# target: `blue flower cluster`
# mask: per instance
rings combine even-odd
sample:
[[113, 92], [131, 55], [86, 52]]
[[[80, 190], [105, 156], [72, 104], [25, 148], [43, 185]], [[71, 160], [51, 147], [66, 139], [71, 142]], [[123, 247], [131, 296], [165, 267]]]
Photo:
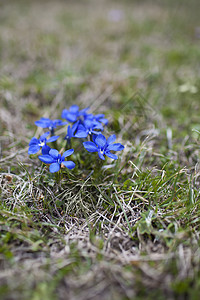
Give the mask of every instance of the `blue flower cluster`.
[[[63, 126], [68, 124], [64, 139], [67, 143], [68, 148], [71, 144], [71, 138], [88, 139], [90, 141], [83, 141], [84, 148], [89, 152], [98, 152], [99, 159], [105, 160], [104, 154], [108, 157], [116, 160], [118, 157], [110, 151], [120, 151], [124, 149], [123, 145], [119, 143], [114, 143], [116, 139], [116, 135], [111, 135], [108, 139], [102, 134], [104, 126], [108, 124], [108, 120], [104, 116], [104, 114], [99, 114], [95, 115], [88, 112], [89, 108], [87, 108], [80, 110], [77, 105], [73, 105], [68, 109], [63, 109], [61, 117], [67, 121], [63, 121], [59, 119], [53, 120], [46, 118], [42, 118], [34, 123], [39, 127], [47, 128], [49, 131], [40, 136], [38, 140], [35, 136], [32, 138], [29, 144], [28, 155], [35, 154], [41, 150], [42, 155], [39, 155], [39, 159], [43, 162], [50, 165], [49, 170], [51, 173], [58, 172], [62, 167], [66, 167], [71, 170], [75, 167], [75, 163], [71, 161], [67, 161], [64, 159], [74, 153], [74, 149], [68, 149], [63, 154], [56, 149], [52, 149], [47, 143], [53, 143], [54, 146], [57, 145], [57, 139], [60, 137], [54, 135], [55, 129], [59, 126]], [[51, 136], [47, 139], [50, 134]]]

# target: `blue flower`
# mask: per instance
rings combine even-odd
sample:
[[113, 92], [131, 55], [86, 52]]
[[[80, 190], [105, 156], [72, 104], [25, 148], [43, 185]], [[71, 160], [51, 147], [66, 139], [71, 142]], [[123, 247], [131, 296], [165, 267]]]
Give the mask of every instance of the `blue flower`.
[[104, 154], [105, 155], [113, 159], [117, 159], [118, 158], [117, 155], [114, 154], [109, 151], [120, 151], [124, 149], [124, 147], [122, 144], [118, 143], [114, 143], [115, 139], [116, 141], [116, 136], [114, 135], [112, 135], [106, 140], [105, 136], [101, 134], [92, 137], [94, 142], [88, 141], [89, 142], [84, 142], [83, 144], [85, 148], [88, 152], [98, 152], [100, 159], [105, 160]]
[[54, 129], [58, 126], [66, 125], [67, 123], [68, 122], [63, 122], [63, 121], [58, 119], [54, 120], [50, 120], [49, 118], [41, 118], [41, 119], [35, 122], [35, 125], [39, 126], [37, 127], [48, 128], [50, 131], [52, 136], [54, 133]]
[[70, 122], [75, 122], [80, 119], [83, 118], [83, 119], [87, 116], [87, 112], [89, 108], [86, 108], [79, 111], [79, 106], [77, 105], [73, 105], [68, 109], [70, 110], [64, 109], [62, 112], [61, 118], [65, 119]]
[[92, 134], [97, 135], [101, 132], [95, 130], [103, 130], [103, 126], [98, 122], [87, 119], [86, 120], [82, 122], [84, 123], [78, 125], [77, 132], [75, 135], [75, 137], [82, 138], [86, 138], [87, 136]]
[[71, 138], [76, 136], [74, 134], [78, 126], [79, 122], [78, 120], [76, 123], [75, 123], [71, 126], [69, 125], [67, 129], [67, 134], [64, 139], [67, 140], [68, 143], [70, 143]]
[[72, 161], [65, 161], [65, 158], [71, 155], [74, 151], [74, 149], [71, 149], [64, 152], [63, 155], [59, 154], [59, 152], [55, 149], [51, 149], [49, 152], [49, 154], [39, 156], [39, 159], [43, 162], [47, 164], [50, 164], [49, 170], [51, 173], [58, 172], [60, 169], [62, 164], [63, 167], [63, 165], [69, 169], [73, 169], [75, 167], [75, 163]]
[[97, 122], [102, 123], [105, 125], [109, 124], [108, 123], [108, 121], [104, 116], [106, 115], [102, 114], [98, 114], [96, 115], [91, 114], [87, 114], [89, 115], [86, 115], [86, 119], [89, 119]]
[[78, 105], [73, 105], [68, 109], [70, 110], [64, 109], [62, 112], [61, 118], [62, 117], [64, 119], [65, 119], [70, 122], [74, 122], [78, 120], [77, 119], [79, 115], [79, 109]]
[[94, 115], [95, 120], [100, 122], [106, 125], [108, 124], [108, 120], [104, 117], [104, 114], [96, 114], [98, 115]]
[[50, 137], [47, 141], [47, 137], [50, 133], [51, 132], [46, 132], [38, 139], [34, 137], [31, 140], [29, 144], [28, 154], [36, 154], [42, 147], [42, 154], [48, 154], [50, 149], [52, 149], [46, 144], [48, 143], [56, 141], [59, 137], [60, 136], [54, 136]]

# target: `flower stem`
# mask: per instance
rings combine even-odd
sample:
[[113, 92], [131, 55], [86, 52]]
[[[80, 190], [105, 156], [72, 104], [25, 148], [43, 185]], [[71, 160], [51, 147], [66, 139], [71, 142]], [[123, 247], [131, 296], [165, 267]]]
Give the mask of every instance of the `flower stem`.
[[65, 150], [71, 149], [71, 139], [67, 139], [66, 141]]
[[62, 173], [60, 169], [56, 174], [55, 172], [55, 178], [57, 183], [60, 183], [62, 179]]

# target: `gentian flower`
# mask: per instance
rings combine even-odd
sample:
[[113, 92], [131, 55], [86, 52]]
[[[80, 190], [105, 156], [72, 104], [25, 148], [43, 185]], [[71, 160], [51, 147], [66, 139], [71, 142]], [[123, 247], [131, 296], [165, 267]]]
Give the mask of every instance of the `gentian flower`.
[[50, 164], [49, 171], [52, 173], [60, 171], [61, 165], [63, 165], [69, 169], [73, 169], [75, 167], [75, 163], [72, 161], [65, 161], [65, 158], [71, 155], [74, 151], [74, 149], [71, 149], [64, 152], [63, 155], [59, 154], [59, 152], [55, 149], [51, 149], [49, 152], [49, 154], [39, 156], [39, 159], [43, 162], [47, 164]]
[[58, 126], [66, 125], [67, 123], [68, 122], [63, 122], [63, 121], [58, 119], [54, 120], [50, 120], [49, 118], [41, 118], [41, 119], [35, 122], [35, 125], [39, 126], [37, 127], [48, 128], [50, 131], [52, 136], [54, 133], [54, 129]]
[[108, 123], [108, 121], [104, 116], [106, 115], [102, 114], [98, 114], [96, 115], [91, 114], [87, 114], [89, 115], [86, 115], [86, 119], [89, 119], [97, 122], [102, 123], [105, 125], [109, 124]]
[[118, 143], [114, 143], [115, 139], [116, 141], [116, 136], [114, 135], [112, 135], [106, 140], [105, 136], [101, 134], [92, 137], [94, 142], [88, 141], [83, 143], [83, 144], [85, 148], [88, 152], [98, 152], [100, 159], [105, 160], [104, 154], [105, 155], [113, 159], [117, 159], [118, 158], [117, 155], [114, 154], [109, 151], [120, 151], [124, 149], [124, 147], [122, 144]]
[[108, 118], [107, 120], [104, 116], [106, 115], [102, 114], [96, 114], [98, 115], [94, 115], [95, 120], [102, 123], [106, 125], [108, 124]]
[[72, 125], [73, 126], [68, 125], [67, 132], [67, 134], [64, 139], [67, 140], [68, 143], [70, 143], [72, 137], [76, 137], [75, 136], [74, 134], [78, 126], [79, 122], [78, 120], [77, 122]]
[[79, 106], [77, 105], [73, 105], [68, 109], [70, 110], [64, 109], [61, 116], [64, 120], [65, 119], [70, 122], [75, 122], [81, 118], [81, 117], [85, 118], [86, 115], [87, 117], [87, 112], [89, 108], [86, 108], [79, 111]]
[[54, 136], [50, 137], [47, 141], [47, 137], [50, 133], [51, 132], [46, 132], [38, 139], [34, 137], [31, 140], [29, 144], [29, 148], [28, 152], [29, 156], [31, 154], [36, 154], [42, 147], [42, 154], [48, 154], [48, 153], [51, 148], [46, 144], [48, 143], [56, 141], [59, 137], [60, 136]]
[[97, 135], [101, 132], [97, 131], [96, 130], [96, 129], [101, 130], [103, 130], [103, 126], [98, 122], [87, 119], [81, 123], [83, 124], [78, 125], [77, 132], [75, 135], [75, 137], [82, 138], [86, 138], [87, 136], [92, 134]]
[[77, 119], [79, 115], [79, 109], [78, 105], [73, 105], [68, 109], [70, 110], [64, 109], [62, 112], [61, 118], [62, 117], [64, 119], [65, 119], [70, 122], [74, 122], [78, 120]]

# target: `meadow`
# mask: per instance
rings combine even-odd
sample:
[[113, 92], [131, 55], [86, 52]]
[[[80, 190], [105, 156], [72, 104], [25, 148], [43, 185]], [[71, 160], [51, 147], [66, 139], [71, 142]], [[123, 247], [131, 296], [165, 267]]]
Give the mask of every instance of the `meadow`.
[[[77, 300], [188, 299], [199, 299], [200, 281], [200, 122], [200, 5], [198, 0], [166, 1], [130, 0], [40, 1], [10, 0], [0, 2], [0, 300]], [[106, 136], [116, 134], [117, 142], [126, 146], [116, 161], [106, 157], [104, 162], [94, 153], [85, 152], [75, 137], [71, 144], [77, 150], [71, 157], [77, 166], [72, 170], [65, 169], [60, 177], [50, 172], [48, 166], [39, 161], [36, 155], [28, 155], [29, 143], [32, 137], [38, 138], [45, 131], [34, 123], [41, 118], [60, 119], [63, 109], [68, 109], [72, 105], [79, 105], [80, 109], [88, 107], [92, 114], [105, 114], [108, 124], [103, 131]], [[60, 126], [55, 133], [63, 137], [66, 133], [66, 126]]]

